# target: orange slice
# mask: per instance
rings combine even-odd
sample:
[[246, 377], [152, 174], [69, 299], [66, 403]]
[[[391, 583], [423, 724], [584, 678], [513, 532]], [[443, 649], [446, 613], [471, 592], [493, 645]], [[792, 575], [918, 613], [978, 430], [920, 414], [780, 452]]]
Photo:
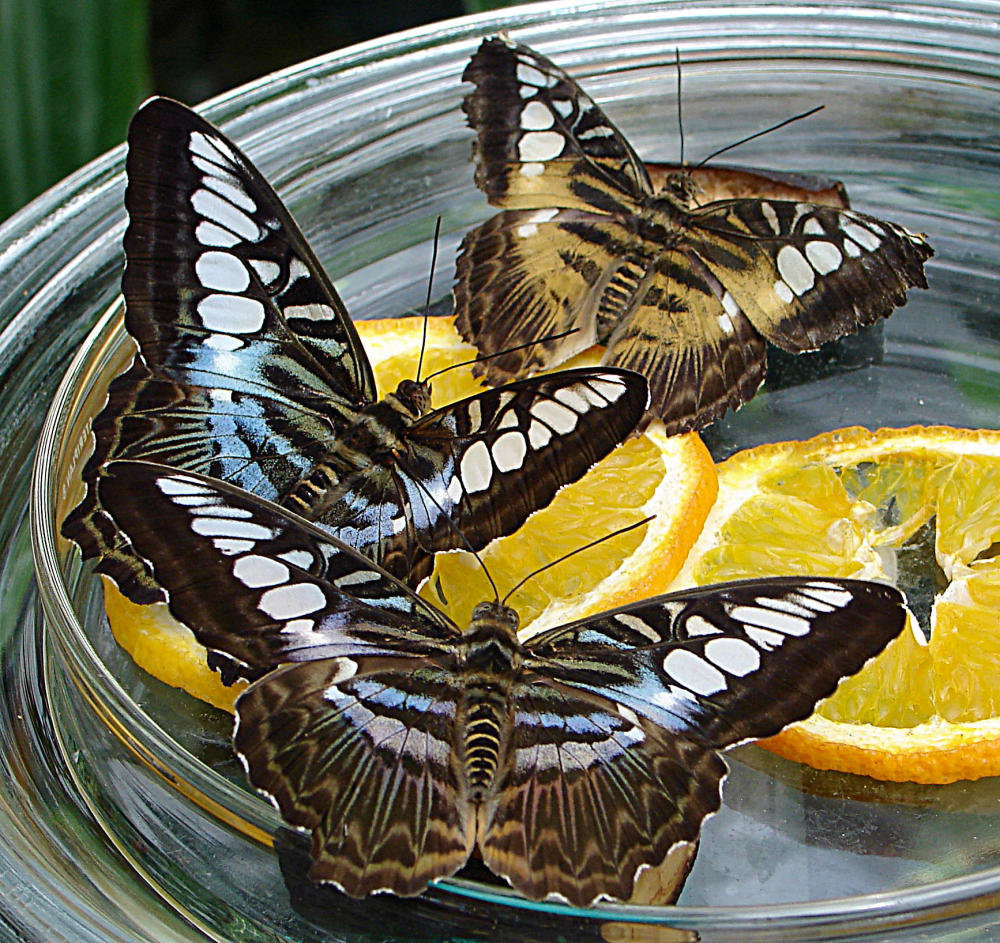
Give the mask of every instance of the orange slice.
[[821, 768], [864, 774], [887, 780], [943, 783], [1000, 774], [1000, 492], [1000, 432], [933, 427], [890, 430], [844, 429], [805, 441], [769, 445], [741, 452], [719, 466], [719, 497], [673, 588], [751, 576], [807, 574], [871, 578], [892, 582], [906, 593], [913, 613], [908, 629], [857, 675], [844, 681], [810, 718], [761, 744], [784, 756]]

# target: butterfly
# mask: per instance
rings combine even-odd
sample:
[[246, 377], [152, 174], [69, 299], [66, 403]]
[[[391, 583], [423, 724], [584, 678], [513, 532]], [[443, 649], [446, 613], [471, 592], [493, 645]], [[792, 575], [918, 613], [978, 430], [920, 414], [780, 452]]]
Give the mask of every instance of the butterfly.
[[606, 346], [604, 362], [641, 371], [650, 382], [650, 415], [662, 418], [669, 434], [701, 427], [752, 398], [765, 376], [765, 340], [791, 353], [804, 352], [891, 314], [911, 286], [927, 287], [922, 265], [933, 251], [922, 236], [855, 211], [784, 199], [734, 198], [693, 205], [694, 188], [672, 174], [674, 186], [655, 192], [646, 168], [625, 139], [574, 80], [542, 55], [505, 38], [484, 39], [462, 76], [475, 87], [462, 106], [474, 131], [475, 182], [502, 211], [464, 236], [457, 264], [455, 291], [457, 324], [463, 336], [487, 355], [522, 341], [542, 339], [574, 326], [576, 333], [496, 357], [480, 367], [494, 383], [546, 368], [597, 342]]
[[237, 699], [234, 745], [254, 788], [271, 797], [287, 823], [312, 834], [310, 877], [357, 897], [383, 891], [413, 896], [434, 880], [453, 874], [477, 851], [488, 868], [529, 899], [558, 898], [583, 907], [603, 898], [627, 900], [638, 870], [661, 862], [673, 847], [696, 840], [703, 817], [717, 810], [726, 766], [718, 751], [749, 739], [768, 736], [808, 714], [842, 677], [856, 671], [902, 630], [906, 619], [901, 594], [891, 586], [857, 580], [799, 577], [734, 582], [676, 592], [561, 625], [521, 643], [516, 611], [497, 601], [478, 604], [464, 629], [374, 563], [299, 516], [224, 482], [150, 464], [114, 461], [98, 482], [101, 500], [122, 535], [149, 561], [174, 613], [206, 647], [266, 673]]
[[165, 596], [133, 549], [120, 543], [98, 497], [97, 482], [110, 458], [135, 458], [200, 471], [282, 504], [328, 528], [414, 586], [429, 572], [432, 552], [466, 545], [457, 531], [476, 549], [513, 530], [633, 432], [648, 399], [644, 379], [618, 369], [599, 368], [568, 371], [488, 391], [430, 412], [430, 384], [408, 380], [379, 400], [370, 363], [348, 314], [329, 279], [276, 193], [236, 145], [185, 105], [159, 97], [143, 105], [131, 123], [128, 138], [124, 290], [126, 328], [139, 348], [129, 368], [110, 384], [107, 404], [93, 423], [96, 447], [83, 473], [88, 491], [63, 524], [63, 534], [81, 545], [85, 557], [98, 557], [97, 570], [116, 577], [136, 603], [160, 602]]

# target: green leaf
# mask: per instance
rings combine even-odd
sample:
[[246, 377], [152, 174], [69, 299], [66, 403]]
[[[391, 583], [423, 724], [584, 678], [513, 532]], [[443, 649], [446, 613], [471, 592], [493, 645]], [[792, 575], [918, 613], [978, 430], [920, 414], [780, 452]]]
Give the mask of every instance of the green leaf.
[[0, 147], [0, 220], [78, 167], [124, 139], [129, 118], [149, 90], [149, 70], [146, 48], [147, 0], [1, 0], [0, 5]]

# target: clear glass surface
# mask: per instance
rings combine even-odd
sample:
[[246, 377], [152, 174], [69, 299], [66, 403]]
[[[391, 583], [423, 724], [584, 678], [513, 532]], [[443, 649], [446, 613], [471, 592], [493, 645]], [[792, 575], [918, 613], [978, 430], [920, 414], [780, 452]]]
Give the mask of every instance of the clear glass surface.
[[[96, 582], [57, 533], [59, 520], [78, 498], [78, 470], [88, 451], [87, 426], [126, 351], [116, 299], [121, 262], [123, 153], [119, 149], [65, 181], [0, 228], [0, 399], [3, 683], [0, 879], [7, 893], [0, 910], [12, 939], [165, 940], [598, 939], [843, 939], [875, 929], [902, 939], [982, 938], [991, 929], [1000, 892], [1000, 785], [994, 779], [945, 787], [883, 784], [788, 764], [752, 746], [733, 751], [722, 811], [707, 822], [695, 867], [676, 907], [603, 906], [587, 911], [533, 903], [470, 876], [443, 882], [417, 902], [380, 898], [358, 903], [296, 884], [303, 857], [269, 805], [248, 790], [228, 748], [229, 718], [142, 673], [117, 649], [106, 627]], [[674, 49], [683, 60], [686, 155], [691, 159], [820, 102], [827, 110], [739, 149], [741, 164], [842, 178], [855, 207], [927, 232], [937, 252], [928, 269], [931, 285], [877, 329], [794, 361], [775, 357], [768, 386], [749, 406], [714, 426], [705, 437], [717, 459], [758, 442], [801, 437], [847, 424], [998, 426], [1000, 207], [1000, 45], [995, 4], [668, 3], [543, 4], [437, 25], [307, 63], [216, 100], [206, 112], [244, 147], [287, 202], [357, 318], [400, 314], [422, 303], [435, 216], [444, 215], [437, 286], [444, 297], [463, 231], [492, 212], [472, 184], [469, 132], [461, 114], [461, 70], [482, 35], [507, 28], [578, 76], [646, 160], [676, 160]], [[48, 401], [33, 476], [31, 547], [25, 525], [29, 460]]]

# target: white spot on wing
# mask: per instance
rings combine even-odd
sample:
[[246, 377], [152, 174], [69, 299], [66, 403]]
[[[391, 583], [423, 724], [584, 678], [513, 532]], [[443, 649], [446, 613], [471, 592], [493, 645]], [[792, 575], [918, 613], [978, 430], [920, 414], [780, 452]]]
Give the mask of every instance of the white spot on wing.
[[772, 205], [766, 201], [761, 203], [761, 210], [764, 217], [773, 231], [776, 235], [781, 234], [781, 226], [777, 215]]
[[260, 231], [253, 219], [242, 212], [217, 194], [206, 189], [197, 189], [191, 197], [192, 206], [199, 215], [233, 232], [245, 240], [256, 242], [260, 236]]
[[320, 587], [312, 583], [285, 584], [268, 590], [262, 594], [258, 603], [258, 609], [275, 619], [293, 619], [308, 615], [324, 607], [327, 601]]
[[489, 452], [484, 442], [480, 440], [473, 443], [471, 447], [463, 454], [460, 465], [462, 477], [466, 490], [470, 493], [486, 490], [490, 485], [493, 467]]
[[844, 221], [841, 227], [843, 233], [858, 244], [863, 248], [869, 251], [873, 251], [877, 249], [881, 241], [871, 230], [859, 224], [848, 221]]
[[247, 334], [256, 332], [263, 326], [265, 318], [265, 310], [263, 305], [255, 299], [237, 295], [225, 295], [213, 294], [202, 299], [196, 307], [203, 326], [208, 330], [232, 334]]
[[570, 99], [555, 98], [550, 101], [553, 108], [560, 117], [565, 118], [569, 117], [573, 111], [573, 104]]
[[544, 164], [536, 162], [529, 163], [523, 163], [520, 167], [519, 172], [523, 177], [533, 178], [542, 175], [544, 172]]
[[280, 266], [276, 263], [269, 260], [253, 259], [249, 263], [263, 284], [268, 285], [275, 281], [280, 274], [281, 270]]
[[270, 529], [263, 526], [249, 521], [210, 517], [195, 516], [191, 524], [192, 530], [199, 535], [209, 537], [232, 537], [244, 540], [258, 540], [269, 539], [273, 537], [273, 533]]
[[528, 432], [529, 442], [532, 448], [536, 450], [542, 448], [548, 444], [552, 437], [552, 431], [545, 425], [536, 420], [531, 423]]
[[842, 255], [835, 245], [827, 241], [818, 240], [806, 243], [805, 253], [808, 260], [818, 274], [825, 275], [836, 270], [842, 262]]
[[520, 160], [524, 162], [531, 162], [552, 160], [560, 155], [564, 149], [565, 140], [562, 134], [552, 131], [534, 131], [525, 134], [518, 143], [518, 152]]
[[720, 634], [721, 630], [715, 625], [701, 616], [697, 615], [692, 615], [684, 621], [684, 628], [687, 635], [691, 637]]
[[[343, 657], [333, 659], [334, 669], [329, 679], [331, 687], [349, 679], [355, 675], [358, 668], [358, 663], [349, 658]], [[328, 700], [336, 701], [341, 693], [334, 688], [332, 693], [330, 689], [325, 692], [324, 697]]]
[[237, 558], [233, 564], [233, 575], [242, 583], [249, 588], [258, 588], [278, 585], [287, 582], [290, 576], [290, 571], [285, 564], [273, 559], [254, 554]]
[[795, 294], [800, 296], [813, 287], [815, 280], [815, 275], [812, 268], [797, 248], [791, 245], [785, 245], [779, 251], [777, 258], [777, 267], [782, 278]]
[[230, 248], [241, 242], [241, 238], [233, 233], [207, 220], [203, 220], [195, 227], [195, 238], [203, 246]]
[[666, 673], [681, 686], [697, 694], [707, 696], [718, 693], [726, 688], [725, 677], [720, 671], [697, 654], [684, 649], [675, 649], [667, 654], [663, 662], [663, 667]]
[[220, 537], [212, 539], [213, 546], [222, 554], [228, 556], [246, 553], [254, 548], [254, 541]]
[[613, 616], [613, 619], [629, 629], [639, 634], [654, 643], [662, 641], [660, 634], [647, 624], [643, 619], [628, 613], [620, 613]]
[[610, 137], [614, 135], [613, 129], [605, 125], [599, 125], [580, 132], [577, 135], [578, 139], [583, 140], [605, 137]]
[[312, 566], [314, 561], [313, 554], [308, 551], [299, 549], [294, 549], [284, 552], [278, 555], [280, 559], [300, 569], [307, 570]]
[[531, 414], [559, 434], [567, 434], [575, 428], [578, 420], [577, 414], [562, 404], [549, 400], [543, 400], [532, 407]]
[[553, 395], [555, 399], [579, 413], [587, 412], [588, 407], [588, 400], [582, 395], [580, 390], [572, 387], [563, 387], [556, 390]]
[[516, 73], [519, 82], [524, 83], [538, 87], [545, 87], [548, 83], [546, 75], [542, 72], [525, 62], [518, 62]]
[[493, 443], [492, 450], [495, 465], [502, 472], [508, 472], [518, 469], [522, 466], [527, 448], [524, 437], [519, 431], [512, 431], [503, 434]]
[[848, 604], [853, 598], [853, 594], [842, 587], [829, 584], [808, 584], [800, 588], [803, 594], [835, 607], [840, 608]]
[[784, 641], [786, 636], [780, 633], [775, 632], [762, 628], [754, 626], [745, 626], [744, 630], [749, 637], [763, 649], [767, 651], [773, 650], [781, 645]]
[[383, 577], [378, 572], [371, 570], [358, 570], [347, 574], [335, 580], [333, 584], [342, 589], [347, 586], [354, 586], [379, 581]]
[[218, 251], [208, 251], [201, 254], [195, 262], [195, 272], [202, 286], [207, 289], [234, 293], [244, 291], [250, 285], [250, 275], [242, 261], [229, 253]]
[[545, 130], [551, 128], [555, 121], [555, 116], [544, 104], [536, 100], [528, 103], [521, 113], [520, 122], [522, 129], [530, 131], [535, 130]]
[[753, 645], [741, 639], [735, 638], [716, 638], [708, 641], [705, 646], [705, 655], [714, 665], [732, 675], [743, 677], [759, 669], [761, 662], [760, 653]]
[[228, 334], [213, 333], [205, 337], [202, 342], [207, 347], [213, 350], [227, 352], [231, 352], [241, 348], [244, 342], [233, 336]]
[[793, 302], [795, 296], [790, 287], [782, 280], [775, 281], [774, 290], [777, 296], [784, 302], [789, 304]]
[[811, 216], [804, 224], [802, 228], [803, 233], [811, 235], [825, 235], [825, 231], [819, 220], [815, 216]]
[[316, 303], [307, 305], [291, 305], [283, 309], [283, 313], [287, 319], [300, 319], [316, 321], [332, 320], [336, 315], [332, 307], [324, 304]]
[[257, 207], [255, 202], [242, 187], [217, 177], [206, 177], [203, 181], [204, 185], [240, 209], [250, 212], [256, 211]]
[[732, 618], [747, 625], [753, 625], [773, 630], [788, 635], [801, 637], [809, 632], [811, 623], [806, 619], [769, 609], [765, 609], [752, 606], [735, 606], [727, 610]]
[[157, 479], [156, 484], [159, 490], [168, 496], [177, 495], [207, 495], [213, 493], [200, 483], [192, 479], [176, 477], [165, 477]]
[[192, 131], [189, 139], [191, 152], [219, 164], [221, 156], [225, 160], [236, 164], [236, 155], [224, 140], [208, 136], [204, 133], [199, 131]]

